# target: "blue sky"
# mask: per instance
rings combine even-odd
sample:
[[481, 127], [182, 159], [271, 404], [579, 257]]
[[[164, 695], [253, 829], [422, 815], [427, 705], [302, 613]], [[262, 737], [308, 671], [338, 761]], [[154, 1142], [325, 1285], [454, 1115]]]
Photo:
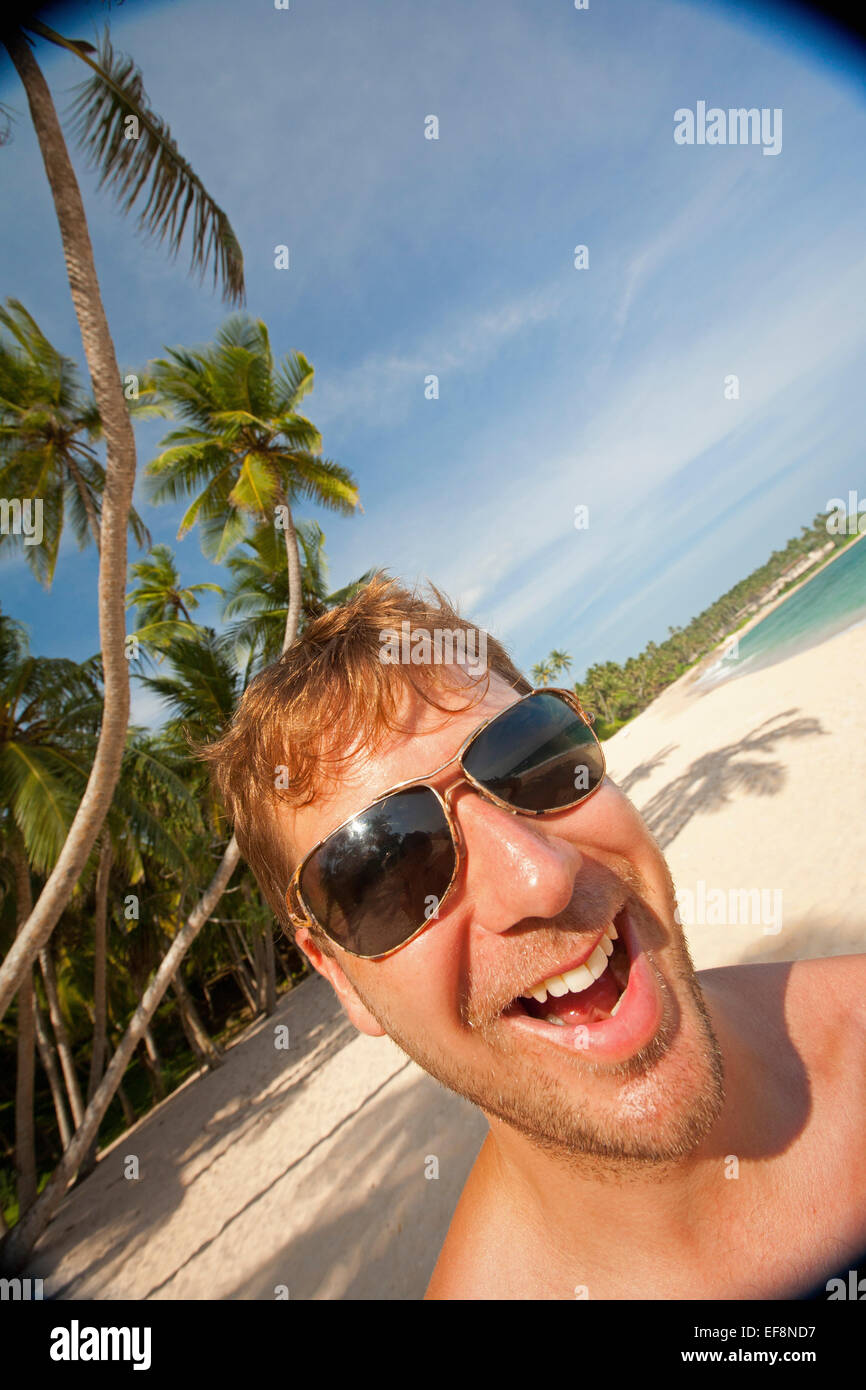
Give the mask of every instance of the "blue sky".
[[[344, 520], [310, 509], [325, 528], [334, 588], [376, 563], [410, 580], [430, 578], [507, 643], [525, 668], [556, 646], [572, 653], [575, 677], [593, 660], [622, 659], [700, 611], [835, 497], [866, 486], [862, 452], [866, 363], [866, 188], [862, 175], [866, 128], [861, 59], [783, 10], [680, 3], [595, 3], [580, 13], [566, 0], [291, 0], [290, 10], [223, 0], [113, 6], [113, 43], [137, 59], [152, 103], [233, 223], [245, 253], [249, 312], [267, 320], [275, 350], [302, 349], [316, 367], [316, 387], [305, 407], [324, 435], [325, 452], [356, 473], [365, 514]], [[104, 297], [121, 364], [132, 368], [171, 345], [207, 342], [228, 312], [221, 301], [124, 221], [75, 150]], [[20, 86], [5, 54], [0, 63], [0, 99], [17, 112], [14, 141], [0, 150], [4, 192], [0, 294], [19, 296], [57, 346], [82, 361], [50, 198]], [[30, 625], [34, 651], [82, 658], [97, 649], [95, 557], [67, 541], [52, 592], [41, 592], [22, 562], [0, 560], [0, 602]], [[782, 108], [783, 149], [773, 158], [756, 146], [675, 145], [674, 112], [703, 100], [708, 106]], [[61, 111], [80, 72], [74, 61], [40, 43], [37, 51]], [[192, 536], [175, 546], [184, 582], [221, 578]], [[138, 484], [138, 502], [156, 540], [174, 543], [181, 508], [149, 507]], [[97, 4], [57, 21], [66, 34], [92, 38], [105, 13]], [[139, 475], [156, 451], [165, 425], [139, 427]], [[274, 269], [274, 246], [289, 244], [290, 270]], [[740, 400], [724, 399], [725, 377], [739, 376]], [[439, 140], [424, 139], [425, 116], [439, 116]], [[575, 245], [589, 246], [589, 268], [574, 269]], [[427, 375], [439, 376], [439, 400], [424, 399]], [[574, 529], [576, 505], [589, 507], [589, 528]], [[136, 718], [154, 713], [138, 696]]]

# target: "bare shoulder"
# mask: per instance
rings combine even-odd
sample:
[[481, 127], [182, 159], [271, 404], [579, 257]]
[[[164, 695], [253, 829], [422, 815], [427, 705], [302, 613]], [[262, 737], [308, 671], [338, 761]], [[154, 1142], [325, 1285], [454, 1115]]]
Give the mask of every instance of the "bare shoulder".
[[514, 1261], [508, 1258], [508, 1241], [511, 1222], [501, 1185], [497, 1183], [487, 1141], [481, 1151], [463, 1189], [425, 1295], [425, 1301], [449, 1301], [496, 1300], [523, 1296], [517, 1289], [509, 1287], [509, 1277], [513, 1280]]
[[483, 1237], [482, 1228], [485, 1223], [482, 1211], [483, 1204], [472, 1190], [477, 1187], [478, 1180], [473, 1169], [456, 1208], [425, 1295], [425, 1301], [448, 1301], [482, 1299], [491, 1295], [483, 1292], [485, 1282], [482, 1268], [483, 1260]]
[[809, 1052], [817, 1065], [823, 1060], [835, 1067], [846, 1057], [853, 1063], [866, 1057], [866, 956], [866, 952], [819, 958], [728, 966], [700, 972], [699, 979], [703, 985], [747, 1010], [760, 1009], [766, 1016], [775, 1000], [792, 1040]]
[[700, 971], [698, 980], [750, 995], [758, 996], [782, 987], [792, 995], [799, 996], [819, 985], [832, 989], [836, 1004], [859, 1010], [862, 1017], [866, 1017], [866, 1000], [863, 995], [866, 984], [866, 949], [864, 952], [816, 958], [731, 965]]

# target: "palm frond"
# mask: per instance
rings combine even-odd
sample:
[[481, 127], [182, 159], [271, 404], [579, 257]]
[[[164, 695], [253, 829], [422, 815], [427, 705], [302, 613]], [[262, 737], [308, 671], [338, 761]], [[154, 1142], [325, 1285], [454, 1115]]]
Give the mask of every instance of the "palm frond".
[[181, 155], [166, 122], [150, 108], [140, 72], [133, 60], [114, 50], [106, 29], [98, 59], [40, 22], [31, 23], [34, 31], [72, 52], [92, 70], [93, 76], [80, 86], [72, 111], [75, 135], [100, 175], [100, 185], [109, 188], [126, 214], [146, 192], [146, 200], [139, 217], [139, 226], [160, 241], [167, 240], [172, 256], [179, 251], [188, 221], [192, 223], [191, 267], [203, 278], [211, 264], [214, 287], [221, 282], [225, 301], [241, 304], [245, 296], [242, 251], [226, 214], [211, 197], [198, 175]]

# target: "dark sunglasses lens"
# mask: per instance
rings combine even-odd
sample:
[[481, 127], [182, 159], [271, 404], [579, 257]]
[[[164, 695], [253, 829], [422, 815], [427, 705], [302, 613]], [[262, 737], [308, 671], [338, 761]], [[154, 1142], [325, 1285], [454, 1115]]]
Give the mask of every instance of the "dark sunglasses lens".
[[482, 786], [516, 809], [524, 811], [552, 811], [576, 803], [596, 788], [604, 775], [604, 765], [601, 750], [589, 727], [565, 701], [553, 694], [539, 693], [530, 696], [500, 716], [478, 736], [463, 759], [464, 768]]
[[304, 868], [299, 884], [304, 900], [331, 939], [347, 950], [367, 958], [382, 955], [407, 941], [433, 913], [451, 882], [456, 863], [454, 844], [442, 806], [429, 788], [422, 786], [395, 793], [359, 815], [329, 838]]

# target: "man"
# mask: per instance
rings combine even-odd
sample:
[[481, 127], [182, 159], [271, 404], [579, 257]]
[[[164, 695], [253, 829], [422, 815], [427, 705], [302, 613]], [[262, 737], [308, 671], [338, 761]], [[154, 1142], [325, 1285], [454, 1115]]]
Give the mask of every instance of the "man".
[[[234, 823], [239, 843], [275, 911], [363, 1033], [389, 1036], [430, 1075], [481, 1107], [491, 1126], [459, 1203], [426, 1295], [429, 1299], [785, 1298], [806, 1292], [866, 1247], [866, 956], [695, 971], [675, 911], [674, 890], [664, 857], [635, 809], [604, 772], [603, 755], [581, 708], [567, 692], [533, 692], [497, 642], [459, 618], [436, 590], [429, 603], [379, 576], [350, 603], [314, 621], [295, 645], [249, 687], [229, 732], [206, 752]], [[485, 651], [486, 671], [465, 655]]]

